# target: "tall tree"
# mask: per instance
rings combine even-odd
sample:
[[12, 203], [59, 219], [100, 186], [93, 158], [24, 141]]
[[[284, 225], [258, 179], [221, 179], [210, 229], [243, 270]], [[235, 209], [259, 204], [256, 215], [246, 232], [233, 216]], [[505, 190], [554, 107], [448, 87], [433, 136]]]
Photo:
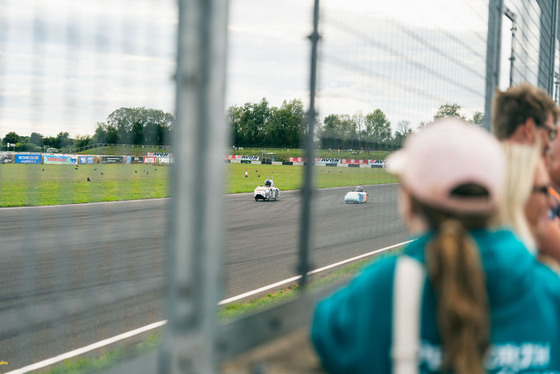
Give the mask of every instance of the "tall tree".
[[144, 144], [144, 125], [140, 122], [135, 122], [132, 127], [132, 132], [131, 136], [132, 140], [132, 144], [133, 144], [137, 145]]
[[464, 120], [465, 116], [460, 113], [461, 107], [460, 105], [456, 104], [442, 104], [434, 116], [434, 120], [439, 118], [446, 117], [457, 117]]
[[61, 132], [57, 135], [56, 140], [57, 138], [58, 147], [56, 148], [63, 148], [69, 146], [73, 144], [73, 141], [70, 137], [68, 132]]
[[40, 147], [43, 146], [43, 137], [41, 134], [34, 132], [33, 132], [30, 137], [30, 143], [34, 144]]
[[276, 147], [288, 147], [292, 148], [300, 146], [300, 139], [305, 126], [305, 116], [303, 104], [301, 100], [295, 99], [288, 102], [285, 100], [280, 108], [273, 107], [271, 110], [271, 119], [268, 127], [266, 143], [271, 146]]
[[260, 146], [269, 145], [270, 139], [268, 136], [269, 126], [271, 122], [272, 114], [272, 108], [269, 107], [267, 99], [263, 98], [259, 103], [247, 103], [242, 107], [231, 107], [228, 111], [228, 115], [233, 135], [233, 141], [234, 145], [243, 146]]
[[388, 143], [392, 137], [391, 124], [388, 120], [384, 112], [379, 109], [375, 109], [373, 112], [366, 115], [366, 130], [370, 141], [379, 145]]
[[75, 140], [74, 143], [74, 147], [79, 148], [85, 147], [86, 146], [90, 144], [92, 139], [90, 135], [82, 136], [78, 135]]
[[15, 144], [21, 141], [21, 138], [17, 133], [13, 132], [8, 132], [3, 139], [3, 142], [4, 144], [11, 143]]
[[366, 119], [362, 112], [361, 111], [356, 113], [351, 117], [353, 122], [356, 124], [357, 135], [358, 141], [363, 142], [367, 140], [366, 124]]
[[61, 148], [59, 141], [60, 140], [56, 137], [52, 137], [52, 136], [50, 137], [44, 137], [43, 140], [43, 145], [49, 147], [59, 149]]
[[477, 125], [481, 126], [483, 122], [484, 114], [483, 112], [477, 111], [473, 114], [472, 120], [471, 122]]
[[333, 148], [352, 148], [358, 145], [358, 141], [357, 126], [352, 117], [346, 114], [330, 114], [324, 118], [323, 125], [320, 137], [322, 147], [324, 148], [328, 147]]
[[98, 122], [97, 125], [93, 138], [93, 142], [96, 143], [108, 143], [107, 138], [107, 133], [106, 129], [108, 125], [102, 122]]
[[117, 128], [111, 125], [108, 125], [105, 130], [106, 130], [106, 142], [109, 144], [118, 144], [119, 137], [118, 130]]
[[396, 126], [396, 133], [400, 134], [405, 137], [412, 133], [413, 131], [410, 122], [405, 120], [401, 120], [403, 121], [399, 121]]
[[[117, 142], [121, 144], [155, 144], [151, 142], [157, 141], [158, 125], [168, 131], [159, 131], [161, 137], [172, 130], [174, 125], [174, 118], [171, 114], [155, 109], [142, 108], [120, 108], [112, 112], [107, 119], [107, 125], [111, 126], [117, 130], [118, 138]], [[147, 140], [144, 136], [146, 132], [151, 137]], [[150, 130], [157, 129], [154, 131], [145, 131], [148, 126]], [[162, 143], [169, 139], [160, 139]]]

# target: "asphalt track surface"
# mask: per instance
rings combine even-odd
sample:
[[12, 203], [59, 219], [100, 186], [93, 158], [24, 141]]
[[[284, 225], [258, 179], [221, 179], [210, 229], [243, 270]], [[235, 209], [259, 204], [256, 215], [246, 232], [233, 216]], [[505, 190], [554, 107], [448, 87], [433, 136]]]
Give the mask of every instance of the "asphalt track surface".
[[[0, 360], [9, 364], [0, 366], [1, 373], [25, 366], [166, 318], [163, 307], [164, 299], [166, 230], [170, 199], [48, 207], [0, 209], [0, 278]], [[251, 194], [226, 195], [224, 210], [226, 225], [226, 251], [224, 261], [224, 298], [234, 296], [296, 275], [301, 208], [300, 191], [281, 191], [279, 201], [255, 202]], [[369, 203], [360, 205], [344, 203], [343, 198], [349, 188], [318, 189], [313, 196], [313, 229], [311, 261], [313, 269], [321, 267], [406, 240], [406, 233], [397, 215], [397, 184], [366, 186], [369, 193]]]

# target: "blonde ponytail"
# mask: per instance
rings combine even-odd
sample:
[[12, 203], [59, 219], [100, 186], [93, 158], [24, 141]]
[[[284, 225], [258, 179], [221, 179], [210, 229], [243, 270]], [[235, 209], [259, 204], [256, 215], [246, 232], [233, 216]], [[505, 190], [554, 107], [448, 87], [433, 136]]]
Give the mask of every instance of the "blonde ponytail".
[[456, 219], [447, 219], [437, 226], [438, 235], [426, 248], [428, 274], [436, 294], [437, 304], [437, 319], [444, 349], [444, 358], [442, 372], [450, 370], [458, 374], [484, 374], [484, 359], [485, 353], [489, 346], [489, 309], [485, 283], [485, 276], [482, 268], [480, 256], [475, 244], [468, 234], [463, 224]]

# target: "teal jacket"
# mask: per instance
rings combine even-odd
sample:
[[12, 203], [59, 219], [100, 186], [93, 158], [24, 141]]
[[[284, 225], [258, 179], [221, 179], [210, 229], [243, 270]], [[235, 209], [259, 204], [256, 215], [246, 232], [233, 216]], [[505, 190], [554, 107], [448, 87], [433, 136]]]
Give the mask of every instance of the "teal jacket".
[[[489, 373], [560, 373], [560, 277], [533, 257], [510, 231], [501, 230], [497, 231], [476, 230], [471, 232], [479, 248], [486, 275], [487, 289], [490, 303], [491, 345], [486, 362], [486, 368]], [[397, 256], [392, 256], [375, 262], [347, 286], [317, 305], [311, 328], [311, 338], [325, 369], [331, 373], [391, 373], [392, 367], [390, 356], [391, 339], [393, 278]], [[420, 373], [437, 373], [442, 359], [441, 341], [435, 317], [435, 297], [430, 284], [426, 280], [423, 291], [421, 324]], [[431, 235], [424, 235], [407, 246], [405, 253], [421, 262], [425, 263], [424, 248]]]

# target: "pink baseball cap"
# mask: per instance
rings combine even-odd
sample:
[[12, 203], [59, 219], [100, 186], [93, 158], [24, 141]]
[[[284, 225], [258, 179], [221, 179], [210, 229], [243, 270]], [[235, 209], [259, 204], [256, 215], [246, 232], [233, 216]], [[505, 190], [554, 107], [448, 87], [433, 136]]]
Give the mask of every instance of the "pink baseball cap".
[[[435, 121], [409, 137], [400, 150], [389, 156], [387, 162], [389, 171], [400, 176], [401, 182], [409, 193], [423, 203], [435, 208], [457, 213], [474, 214], [480, 213], [484, 214], [491, 213], [497, 206], [505, 180], [505, 157], [498, 141], [488, 131], [452, 116]], [[456, 187], [468, 183], [473, 183], [485, 188], [489, 192], [489, 197], [462, 197], [451, 194]]]

